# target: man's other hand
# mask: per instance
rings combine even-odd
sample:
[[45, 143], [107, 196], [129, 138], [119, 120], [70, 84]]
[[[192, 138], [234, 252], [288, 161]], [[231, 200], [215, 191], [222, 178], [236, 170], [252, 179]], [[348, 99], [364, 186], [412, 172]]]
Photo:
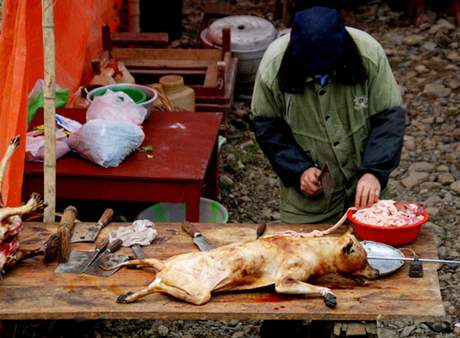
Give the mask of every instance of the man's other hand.
[[381, 190], [381, 186], [377, 178], [372, 174], [366, 172], [359, 180], [357, 184], [355, 199], [355, 208], [365, 208], [370, 207], [379, 200]]
[[315, 167], [311, 167], [303, 172], [300, 179], [300, 188], [303, 193], [307, 195], [312, 197], [317, 195], [322, 192], [322, 187], [319, 178], [321, 170]]

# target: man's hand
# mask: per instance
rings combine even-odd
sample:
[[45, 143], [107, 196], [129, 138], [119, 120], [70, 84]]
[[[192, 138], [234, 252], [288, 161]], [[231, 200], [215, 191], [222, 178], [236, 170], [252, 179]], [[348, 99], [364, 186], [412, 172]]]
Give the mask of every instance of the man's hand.
[[321, 170], [315, 167], [310, 167], [302, 173], [300, 180], [300, 188], [303, 193], [307, 195], [312, 197], [317, 195], [322, 192], [322, 187], [319, 178]]
[[378, 180], [373, 174], [366, 173], [359, 179], [356, 190], [355, 201], [355, 208], [364, 208], [371, 207], [374, 203], [378, 202], [380, 196], [381, 188], [380, 182]]

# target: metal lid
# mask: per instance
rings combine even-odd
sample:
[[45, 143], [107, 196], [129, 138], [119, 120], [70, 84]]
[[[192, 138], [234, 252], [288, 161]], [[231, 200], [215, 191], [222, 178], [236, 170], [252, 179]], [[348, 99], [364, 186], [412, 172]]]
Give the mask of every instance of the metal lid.
[[271, 22], [260, 17], [245, 15], [241, 15], [239, 16], [230, 16], [219, 19], [213, 22], [209, 27], [207, 31], [206, 38], [211, 44], [218, 45], [222, 45], [222, 29], [225, 27], [230, 27], [231, 33], [231, 47], [232, 51], [240, 51], [259, 50], [266, 49], [271, 42], [277, 37], [277, 31]]

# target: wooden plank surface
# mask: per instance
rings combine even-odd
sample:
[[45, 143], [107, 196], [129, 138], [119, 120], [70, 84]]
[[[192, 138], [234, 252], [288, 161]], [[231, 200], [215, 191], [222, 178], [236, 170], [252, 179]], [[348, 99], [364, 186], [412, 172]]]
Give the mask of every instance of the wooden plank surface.
[[[54, 273], [55, 264], [45, 265], [39, 257], [26, 261], [8, 274], [0, 283], [0, 319], [98, 319], [102, 318], [119, 319], [213, 319], [217, 320], [234, 319], [306, 319], [329, 320], [369, 320], [411, 317], [428, 320], [438, 319], [445, 316], [440, 294], [436, 265], [424, 265], [424, 278], [412, 279], [408, 277], [408, 265], [392, 276], [359, 286], [343, 278], [330, 275], [319, 280], [314, 283], [330, 287], [337, 293], [338, 305], [335, 309], [327, 308], [321, 299], [315, 299], [278, 295], [270, 288], [246, 292], [216, 294], [209, 303], [201, 306], [191, 305], [162, 294], [151, 295], [134, 304], [119, 304], [115, 302], [117, 296], [131, 290], [138, 290], [153, 280], [153, 272], [146, 270], [132, 270], [124, 269], [109, 278], [59, 273]], [[173, 255], [197, 250], [188, 236], [181, 231], [179, 224], [156, 224], [160, 235], [151, 246], [145, 248], [146, 256], [164, 259]], [[241, 240], [255, 239], [256, 224], [197, 224], [198, 228], [214, 243], [221, 245]], [[41, 244], [55, 228], [55, 224], [25, 223], [21, 241], [22, 248], [34, 248]], [[416, 242], [411, 245], [421, 257], [437, 257], [436, 241], [430, 229], [425, 227]], [[313, 226], [274, 225], [268, 227], [267, 234], [288, 229], [308, 231]], [[72, 249], [91, 251], [94, 245], [86, 244], [75, 244]], [[115, 227], [126, 225], [121, 223], [112, 223], [103, 231], [102, 237]], [[123, 248], [120, 253], [131, 254], [129, 249]]]
[[124, 62], [127, 61], [143, 59], [145, 60], [149, 59], [156, 60], [209, 60], [218, 61], [222, 60], [222, 55], [220, 50], [216, 49], [163, 49], [141, 48], [112, 48], [112, 55], [113, 57]]

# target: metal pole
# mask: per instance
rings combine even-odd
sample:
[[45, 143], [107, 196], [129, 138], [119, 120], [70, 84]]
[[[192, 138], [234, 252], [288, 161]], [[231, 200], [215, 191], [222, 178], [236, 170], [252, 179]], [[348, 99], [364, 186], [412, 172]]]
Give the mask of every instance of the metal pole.
[[460, 261], [454, 260], [431, 259], [429, 258], [420, 258], [400, 257], [394, 257], [374, 256], [369, 256], [368, 254], [367, 259], [385, 260], [406, 261], [416, 261], [430, 263], [451, 264], [459, 264], [460, 266]]

